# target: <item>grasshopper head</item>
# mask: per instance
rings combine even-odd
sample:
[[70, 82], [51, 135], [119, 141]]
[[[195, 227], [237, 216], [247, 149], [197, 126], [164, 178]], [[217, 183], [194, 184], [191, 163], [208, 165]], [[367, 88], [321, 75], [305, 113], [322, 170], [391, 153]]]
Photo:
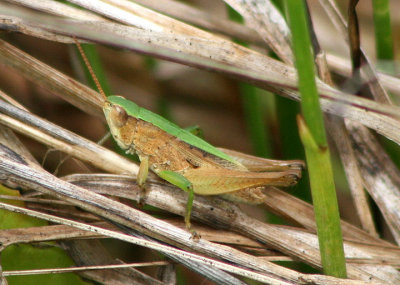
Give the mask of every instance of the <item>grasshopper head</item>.
[[105, 102], [103, 108], [104, 113], [112, 135], [122, 149], [127, 150], [132, 147], [132, 142], [134, 134], [135, 122], [139, 115], [141, 108], [133, 102], [128, 100], [123, 97], [119, 96], [109, 96]]
[[121, 128], [123, 128], [127, 122], [128, 120], [128, 115], [124, 108], [121, 106], [117, 104], [111, 102], [107, 100], [104, 104], [103, 109], [107, 123], [110, 129], [110, 131], [116, 141], [122, 149], [128, 149], [129, 145], [125, 144], [123, 139], [121, 137]]
[[104, 112], [107, 119], [107, 121], [110, 126], [112, 125], [116, 127], [116, 128], [120, 128], [124, 126], [127, 121], [128, 117], [128, 115], [124, 108], [116, 104], [111, 103], [107, 101], [104, 108]]

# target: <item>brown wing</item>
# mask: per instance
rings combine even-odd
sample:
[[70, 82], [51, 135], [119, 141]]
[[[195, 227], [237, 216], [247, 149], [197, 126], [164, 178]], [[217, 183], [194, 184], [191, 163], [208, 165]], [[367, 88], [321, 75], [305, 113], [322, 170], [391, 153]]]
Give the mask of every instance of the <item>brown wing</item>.
[[236, 160], [244, 165], [248, 170], [253, 171], [259, 172], [272, 171], [283, 171], [291, 169], [304, 169], [305, 165], [304, 161], [300, 160], [275, 160], [258, 157], [231, 150], [222, 148], [218, 148], [222, 151], [229, 155]]
[[176, 138], [175, 140], [170, 142], [171, 147], [172, 147], [178, 152], [184, 156], [189, 163], [192, 164], [194, 168], [222, 168], [227, 169], [247, 171], [247, 168], [241, 165], [240, 163], [236, 164], [231, 162], [204, 151], [198, 148], [188, 144]]
[[257, 172], [243, 171], [224, 169], [199, 168], [197, 169], [188, 169], [183, 175], [192, 183], [195, 194], [206, 195], [216, 195], [253, 187], [262, 186], [281, 186], [285, 187], [293, 185], [298, 181], [301, 175], [301, 172], [297, 170], [289, 170], [281, 172]]

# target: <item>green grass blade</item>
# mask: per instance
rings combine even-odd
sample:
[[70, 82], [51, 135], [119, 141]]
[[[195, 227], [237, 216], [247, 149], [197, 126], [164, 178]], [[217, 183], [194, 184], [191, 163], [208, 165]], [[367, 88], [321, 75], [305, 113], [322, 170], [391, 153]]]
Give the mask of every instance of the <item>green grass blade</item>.
[[326, 274], [342, 278], [346, 277], [346, 271], [342, 237], [340, 225], [340, 220], [336, 196], [329, 150], [327, 143], [322, 112], [320, 108], [318, 92], [316, 87], [314, 65], [307, 19], [306, 12], [305, 2], [297, 0], [286, 0], [285, 5], [293, 38], [293, 49], [295, 57], [295, 63], [298, 71], [299, 85], [299, 89], [302, 96], [301, 102], [303, 118], [298, 115], [298, 122], [300, 135], [305, 149], [313, 200], [319, 242], [323, 269]]
[[265, 157], [271, 156], [271, 146], [269, 136], [267, 130], [266, 124], [265, 115], [263, 111], [263, 104], [260, 92], [262, 92], [262, 90], [248, 84], [244, 83], [240, 83], [240, 86], [242, 98], [242, 102], [247, 129], [249, 134], [253, 149], [253, 153], [258, 156]]
[[[262, 107], [262, 95], [260, 94], [262, 90], [256, 87], [246, 83], [239, 83], [240, 91], [241, 95], [245, 121], [252, 146], [254, 155], [265, 157], [270, 157], [272, 152], [269, 135], [267, 129], [265, 112]], [[243, 19], [240, 14], [239, 14], [229, 6], [227, 6], [228, 15], [230, 19], [240, 23], [242, 23]]]
[[377, 54], [377, 58], [383, 60], [393, 60], [393, 42], [391, 25], [390, 20], [390, 15], [389, 0], [373, 0], [373, 14], [375, 34], [376, 46]]
[[[389, 0], [372, 0], [373, 8], [373, 12], [374, 24], [375, 36], [376, 56], [378, 60], [378, 68], [389, 74], [396, 74], [396, 70], [395, 66], [393, 62], [394, 58], [393, 37], [390, 17], [390, 13]], [[382, 138], [383, 144], [386, 150], [389, 154], [395, 164], [400, 168], [400, 150], [399, 145], [385, 138]], [[381, 65], [379, 61], [383, 61]]]
[[[107, 81], [101, 60], [95, 45], [91, 44], [81, 44], [81, 47], [94, 73], [98, 79], [100, 85], [104, 92], [106, 96], [111, 96], [111, 90]], [[91, 88], [100, 92], [97, 87], [93, 78], [88, 68], [79, 51], [78, 47], [75, 49], [83, 69], [87, 81]], [[135, 161], [138, 161], [138, 156], [130, 154], [126, 154], [125, 151], [120, 148], [113, 138], [112, 140], [115, 150], [121, 155], [129, 158]]]
[[[26, 270], [30, 269], [51, 268], [57, 267], [60, 268], [74, 266], [75, 264], [64, 250], [58, 247], [56, 243], [52, 242], [43, 242], [41, 246], [33, 244], [13, 244], [1, 249], [1, 265], [3, 271]], [[83, 285], [88, 285], [92, 284], [82, 280], [77, 274], [70, 273], [64, 274], [49, 274], [37, 275], [11, 276], [5, 277], [9, 285], [32, 285], [36, 284], [45, 285], [55, 284], [66, 285], [70, 284]], [[31, 228], [49, 225], [46, 221], [29, 216], [5, 210], [0, 210], [0, 230], [20, 228]], [[0, 194], [10, 196], [20, 197], [19, 191], [8, 188], [0, 184]], [[18, 201], [2, 200], [0, 201], [20, 206], [24, 206], [24, 202]]]
[[[276, 96], [276, 112], [279, 123], [279, 127], [281, 150], [283, 159], [298, 159], [305, 160], [305, 155], [303, 146], [300, 139], [296, 122], [296, 114], [298, 114], [300, 110], [299, 102], [297, 102], [281, 96]], [[309, 183], [307, 169], [306, 169], [302, 178], [295, 187], [292, 192], [293, 194], [301, 199], [311, 203], [311, 194], [309, 190]]]
[[[111, 94], [110, 88], [107, 82], [104, 70], [98, 53], [95, 45], [91, 44], [81, 44], [82, 49], [84, 52], [95, 74], [98, 79], [101, 86], [106, 96], [110, 96]], [[95, 83], [93, 78], [90, 73], [80, 54], [79, 56], [84, 71], [86, 79], [92, 89], [99, 91]], [[77, 51], [78, 55], [79, 53], [78, 49]]]

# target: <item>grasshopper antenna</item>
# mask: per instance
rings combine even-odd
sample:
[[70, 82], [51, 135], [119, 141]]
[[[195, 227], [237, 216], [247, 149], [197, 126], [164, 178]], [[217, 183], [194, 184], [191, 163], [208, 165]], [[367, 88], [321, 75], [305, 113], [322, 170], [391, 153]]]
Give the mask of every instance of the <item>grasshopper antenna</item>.
[[88, 69], [91, 76], [97, 88], [104, 99], [106, 100], [107, 98], [103, 90], [97, 77], [94, 72], [92, 67], [85, 53], [84, 52], [82, 47], [76, 37], [73, 37], [74, 41], [85, 64]]
[[[104, 92], [103, 88], [102, 88], [98, 79], [94, 72], [92, 67], [86, 55], [83, 50], [82, 46], [81, 45], [75, 36], [73, 36], [73, 39], [85, 64], [88, 69], [91, 76], [94, 81], [96, 86], [103, 98], [103, 99], [107, 100], [107, 97]], [[98, 144], [103, 145], [104, 142], [110, 137], [111, 133], [110, 132], [106, 132], [108, 133], [98, 142]]]

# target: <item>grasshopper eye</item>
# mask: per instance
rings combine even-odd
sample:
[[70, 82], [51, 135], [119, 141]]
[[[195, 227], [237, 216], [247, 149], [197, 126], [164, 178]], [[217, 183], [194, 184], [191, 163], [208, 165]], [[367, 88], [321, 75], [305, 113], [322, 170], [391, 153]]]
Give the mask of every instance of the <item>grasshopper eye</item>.
[[125, 110], [121, 107], [117, 105], [113, 105], [115, 106], [112, 106], [112, 111], [111, 109], [110, 116], [111, 120], [116, 127], [122, 127], [126, 122], [128, 118], [128, 116]]

